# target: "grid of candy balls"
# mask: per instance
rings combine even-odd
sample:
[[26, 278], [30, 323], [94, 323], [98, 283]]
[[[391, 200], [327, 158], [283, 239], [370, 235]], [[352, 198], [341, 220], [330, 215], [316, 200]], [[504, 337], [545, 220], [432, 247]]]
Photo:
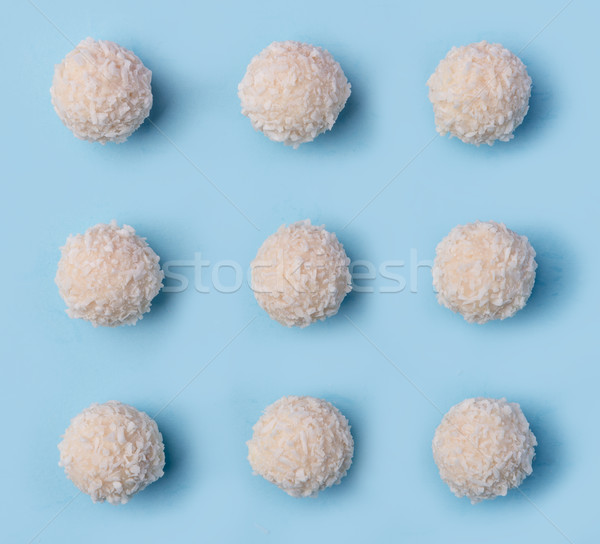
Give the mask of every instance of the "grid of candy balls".
[[[274, 141], [296, 148], [332, 128], [351, 94], [351, 87], [339, 63], [324, 48], [294, 41], [274, 42], [252, 58], [238, 87], [242, 114], [248, 117], [253, 127]], [[83, 233], [69, 236], [62, 248], [55, 280], [69, 317], [88, 321], [95, 327], [134, 325], [151, 309], [152, 301], [164, 286], [159, 257], [133, 227], [113, 221], [92, 226]], [[475, 324], [512, 317], [525, 306], [533, 288], [536, 274], [536, 253], [527, 238], [492, 220], [455, 226], [438, 244], [431, 274], [439, 303]], [[531, 474], [537, 441], [519, 405], [502, 399], [478, 397], [464, 400], [447, 411], [433, 435], [432, 452], [441, 477], [456, 497], [467, 497], [473, 503], [505, 495]], [[348, 419], [329, 401], [309, 396], [284, 396], [266, 407], [247, 443], [250, 469], [292, 497], [314, 497], [327, 488], [340, 483], [352, 465], [354, 443]], [[427, 81], [437, 132], [476, 145], [509, 141], [527, 113], [532, 82], [521, 59], [500, 45], [483, 42], [452, 48]], [[283, 225], [265, 240], [250, 265], [252, 289], [257, 302], [270, 318], [284, 326], [302, 328], [335, 315], [352, 287], [349, 258], [336, 234], [306, 220]], [[103, 144], [124, 142], [148, 117], [152, 106], [151, 73], [134, 53], [113, 42], [86, 38], [56, 66], [50, 93], [55, 112], [77, 138]], [[122, 504], [163, 475], [165, 452], [161, 434], [153, 418], [131, 406], [114, 400], [101, 404], [94, 403], [72, 419], [59, 445], [60, 465], [75, 485], [95, 501]]]

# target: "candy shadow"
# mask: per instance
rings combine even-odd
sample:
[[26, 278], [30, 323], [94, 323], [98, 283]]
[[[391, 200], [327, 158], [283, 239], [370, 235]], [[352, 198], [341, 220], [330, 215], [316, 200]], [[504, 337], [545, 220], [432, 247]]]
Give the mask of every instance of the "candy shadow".
[[[134, 331], [130, 330], [126, 331], [128, 335], [141, 334], [145, 334], [150, 327], [163, 327], [166, 323], [168, 308], [174, 301], [173, 293], [165, 292], [164, 287], [167, 283], [163, 278], [163, 287], [153, 299], [152, 298], [150, 311], [144, 315], [142, 320], [133, 327]], [[148, 244], [156, 253], [160, 258], [159, 264], [162, 268], [168, 259], [160, 257], [168, 254], [165, 247], [161, 243], [161, 236], [159, 228], [143, 221], [132, 221], [130, 222], [124, 221], [135, 226], [137, 234], [145, 238]], [[157, 335], [155, 338], [159, 340], [161, 336]]]
[[142, 124], [132, 137], [136, 137], [146, 138], [160, 135], [157, 129], [169, 107], [168, 93], [163, 82], [162, 77], [156, 77], [153, 71], [152, 85], [153, 104], [148, 117]]
[[341, 411], [343, 415], [347, 418], [351, 428], [351, 432], [354, 442], [354, 453], [351, 465], [346, 475], [342, 479], [340, 483], [325, 490], [318, 496], [317, 500], [322, 499], [323, 501], [338, 500], [340, 495], [353, 496], [358, 492], [361, 485], [360, 480], [360, 473], [362, 469], [363, 444], [362, 437], [362, 431], [365, 427], [365, 422], [362, 421], [360, 410], [353, 408], [353, 400], [335, 395], [324, 395], [325, 399], [330, 402]]
[[153, 100], [153, 105], [150, 114], [150, 119], [155, 123], [160, 123], [165, 112], [168, 108], [169, 104], [167, 90], [165, 87], [164, 81], [162, 76], [157, 76], [153, 74], [152, 86]]
[[354, 315], [355, 313], [355, 308], [359, 308], [359, 305], [365, 300], [360, 298], [362, 293], [353, 290], [347, 294], [341, 305], [338, 319], [342, 321], [346, 322], [345, 314]]
[[354, 146], [358, 143], [363, 147], [369, 140], [369, 124], [365, 118], [365, 93], [360, 83], [352, 83], [359, 80], [350, 74], [348, 74], [348, 79], [352, 84], [350, 96], [344, 108], [340, 113], [332, 129], [320, 135], [310, 144], [303, 144], [299, 149], [305, 149], [304, 146], [311, 147], [318, 146], [318, 152], [321, 153], [325, 150], [331, 150], [334, 148], [347, 149]]
[[[353, 280], [353, 288], [346, 296], [342, 302], [339, 312], [332, 318], [343, 327], [348, 325], [345, 315], [355, 315], [355, 309], [358, 309], [360, 305], [364, 305], [366, 301], [363, 293], [355, 290]], [[360, 260], [360, 256], [369, 254], [365, 250], [357, 236], [353, 236], [350, 232], [343, 230], [340, 225], [340, 228], [332, 228], [333, 231], [343, 245], [347, 255], [352, 262]]]
[[152, 484], [139, 495], [144, 497], [149, 500], [163, 502], [164, 498], [168, 494], [170, 500], [175, 499], [181, 491], [185, 488], [191, 474], [191, 470], [189, 464], [189, 451], [182, 430], [169, 422], [160, 421], [159, 424], [159, 429], [162, 435], [165, 449], [165, 460], [164, 475], [158, 480]]
[[[531, 429], [537, 440], [538, 444], [535, 449], [535, 455], [532, 466], [533, 470], [532, 474], [524, 480], [519, 489], [528, 497], [544, 493], [556, 484], [557, 480], [561, 477], [562, 469], [565, 465], [564, 452], [564, 446], [560, 439], [560, 433], [550, 423], [554, 418], [538, 416], [532, 417], [528, 416]], [[529, 414], [536, 413], [535, 409], [530, 409], [524, 405], [524, 413]]]
[[577, 266], [576, 257], [570, 245], [565, 241], [559, 238], [557, 234], [552, 232], [537, 232], [528, 233], [529, 240], [536, 251], [536, 261], [538, 265], [534, 287], [527, 306], [509, 321], [524, 319], [530, 316], [537, 319], [543, 313], [556, 314], [573, 298], [573, 292], [577, 285]]
[[547, 71], [541, 67], [539, 59], [536, 59], [535, 66], [528, 66], [528, 72], [532, 79], [532, 89], [529, 104], [529, 110], [522, 123], [515, 131], [515, 138], [510, 142], [524, 142], [539, 137], [540, 133], [546, 129], [551, 120], [557, 118], [557, 105], [551, 82], [547, 75]]

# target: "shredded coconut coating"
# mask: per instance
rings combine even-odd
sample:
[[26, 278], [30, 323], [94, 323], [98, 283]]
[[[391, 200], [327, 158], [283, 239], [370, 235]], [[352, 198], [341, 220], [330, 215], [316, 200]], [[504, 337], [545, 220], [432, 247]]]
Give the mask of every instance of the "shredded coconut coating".
[[528, 110], [532, 83], [525, 66], [519, 58], [499, 44], [491, 44], [483, 41], [460, 47], [453, 47], [438, 66], [427, 82], [429, 89], [429, 98], [433, 105], [437, 131], [443, 136], [448, 133], [467, 143], [478, 145], [486, 143], [492, 146], [495, 140], [508, 141], [513, 138], [513, 132], [522, 122]]
[[455, 312], [461, 313], [467, 322], [482, 324], [490, 320], [512, 317], [516, 312], [524, 307], [532, 291], [535, 279], [537, 264], [535, 260], [536, 253], [526, 237], [519, 235], [499, 222], [477, 222], [455, 227], [437, 246], [432, 272], [434, 288], [437, 292], [438, 302]]
[[143, 122], [148, 115], [152, 106], [151, 73], [134, 53], [110, 41], [96, 41], [88, 37], [66, 56], [61, 63], [55, 66], [53, 84], [50, 90], [53, 105], [58, 116], [77, 138], [103, 144], [110, 141], [120, 143], [125, 141]]
[[161, 291], [164, 274], [159, 265], [159, 257], [148, 245], [144, 238], [137, 236], [132, 226], [124, 225], [120, 228], [114, 220], [109, 224], [99, 224], [90, 228], [83, 234], [71, 235], [61, 249], [62, 254], [55, 280], [60, 294], [67, 306], [67, 314], [72, 318], [79, 318], [89, 321], [95, 326], [107, 326], [134, 325], [150, 309], [152, 299]]
[[534, 447], [538, 444], [518, 403], [507, 403], [505, 399], [472, 398], [465, 400], [451, 408], [443, 418], [435, 433], [432, 446], [434, 459], [442, 478], [457, 497], [467, 496], [473, 504], [484, 500], [506, 495], [508, 490], [519, 486], [525, 478], [532, 473], [532, 461], [535, 454]]
[[145, 413], [139, 411], [133, 407], [116, 401], [110, 401], [104, 404], [93, 404], [74, 418], [66, 430], [62, 441], [58, 446], [60, 453], [59, 466], [64, 467], [66, 475], [82, 491], [90, 496], [94, 502], [107, 501], [112, 504], [124, 504], [135, 494], [163, 476], [165, 461], [163, 440], [155, 421]]
[[250, 119], [254, 128], [262, 132], [270, 139], [297, 148], [300, 144], [314, 140], [319, 134], [331, 129], [350, 95], [351, 87], [340, 66], [328, 51], [308, 44], [292, 41], [274, 42], [251, 60], [244, 77], [238, 86], [238, 95], [241, 101], [242, 113]]
[[354, 445], [348, 421], [332, 404], [324, 400], [308, 396], [286, 396], [266, 408], [264, 414], [253, 427], [254, 435], [247, 443], [249, 452], [248, 459], [255, 474], [260, 475], [293, 497], [316, 497], [323, 489], [339, 483], [346, 474], [352, 462]]
[[294, 326], [305, 327], [318, 320], [322, 320], [336, 314], [346, 294], [351, 291], [351, 276], [348, 268], [350, 261], [336, 235], [325, 230], [323, 226], [312, 226], [309, 219], [288, 225], [283, 225], [272, 235], [266, 239], [251, 264], [251, 285], [259, 305], [268, 313], [271, 318], [288, 327]]

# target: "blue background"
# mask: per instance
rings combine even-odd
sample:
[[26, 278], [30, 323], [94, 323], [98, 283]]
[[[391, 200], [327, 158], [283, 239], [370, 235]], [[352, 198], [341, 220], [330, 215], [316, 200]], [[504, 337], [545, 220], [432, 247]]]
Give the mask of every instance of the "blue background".
[[[4, 499], [0, 515], [2, 542], [330, 542], [587, 543], [599, 538], [596, 486], [600, 483], [597, 387], [598, 283], [597, 50], [592, 47], [600, 12], [596, 3], [575, 1], [557, 16], [567, 0], [416, 2], [186, 2], [35, 0], [40, 12], [28, 1], [5, 3], [1, 27], [3, 195], [0, 200], [3, 235], [2, 389], [1, 395], [3, 442], [0, 455]], [[285, 329], [262, 313], [246, 283], [234, 293], [195, 291], [191, 267], [179, 269], [191, 282], [184, 292], [160, 293], [148, 315], [135, 327], [95, 330], [89, 323], [68, 319], [53, 280], [61, 246], [68, 235], [113, 218], [136, 227], [165, 262], [192, 259], [197, 251], [212, 264], [203, 271], [206, 286], [217, 262], [234, 260], [245, 270], [263, 240], [281, 224], [307, 218], [336, 232], [353, 260], [406, 262], [393, 270], [408, 281], [401, 293], [382, 293], [395, 284], [384, 277], [356, 282], [376, 292], [350, 294], [336, 317], [302, 330]], [[426, 265], [411, 273], [411, 249], [419, 261], [432, 260], [436, 244], [454, 225], [479, 219], [500, 221], [529, 238], [538, 253], [539, 273], [530, 304], [514, 318], [481, 326], [470, 325], [437, 304]], [[297, 39], [326, 47], [341, 64], [352, 85], [352, 95], [333, 130], [296, 150], [269, 141], [240, 114], [237, 86], [251, 57], [273, 40]], [[520, 403], [539, 441], [533, 475], [506, 497], [474, 506], [453, 496], [439, 477], [429, 446], [442, 412], [469, 396], [503, 396]], [[498, 41], [522, 57], [534, 82], [530, 111], [512, 142], [478, 148], [436, 136], [425, 82], [450, 47], [481, 40]], [[309, 394], [332, 400], [351, 421], [356, 444], [354, 465], [342, 483], [312, 500], [293, 499], [250, 472], [245, 443], [264, 407], [285, 394]], [[57, 444], [70, 419], [92, 402], [125, 401], [156, 416], [166, 444], [166, 475], [123, 507], [95, 504], [75, 488], [58, 466]], [[134, 51], [153, 72], [154, 107], [149, 121], [124, 144], [104, 146], [77, 141], [53, 112], [49, 93], [54, 65], [86, 36], [112, 40]], [[221, 270], [221, 283], [233, 284], [232, 270]]]

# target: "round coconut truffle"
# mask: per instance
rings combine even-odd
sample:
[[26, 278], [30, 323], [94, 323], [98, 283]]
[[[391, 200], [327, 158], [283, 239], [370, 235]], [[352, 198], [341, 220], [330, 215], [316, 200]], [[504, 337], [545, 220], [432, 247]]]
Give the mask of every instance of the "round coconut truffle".
[[90, 496], [94, 502], [107, 501], [112, 504], [124, 504], [135, 494], [163, 476], [165, 461], [163, 440], [155, 421], [146, 414], [128, 405], [115, 401], [110, 401], [104, 404], [93, 404], [73, 418], [58, 447], [60, 452], [59, 466], [64, 467], [66, 475], [82, 491]]
[[72, 318], [79, 318], [89, 321], [94, 325], [114, 327], [126, 324], [133, 325], [150, 309], [152, 299], [161, 291], [164, 274], [159, 265], [159, 258], [142, 237], [135, 234], [135, 230], [129, 225], [118, 226], [115, 220], [108, 224], [98, 224], [90, 228], [83, 234], [71, 235], [61, 249], [62, 254], [55, 280], [60, 294], [67, 306], [67, 314]]
[[268, 407], [253, 428], [253, 438], [247, 442], [249, 452], [248, 459], [254, 472], [277, 486], [292, 497], [316, 497], [318, 493], [326, 488], [339, 483], [346, 474], [352, 462], [354, 445], [348, 421], [332, 404], [324, 400], [308, 396], [288, 396], [280, 399]]
[[528, 110], [532, 83], [525, 66], [519, 58], [499, 44], [491, 44], [483, 41], [460, 47], [453, 47], [439, 64], [427, 83], [429, 87], [429, 98], [433, 105], [437, 131], [443, 136], [448, 133], [467, 143], [478, 145], [484, 143], [491, 145], [497, 140], [508, 141], [513, 138], [513, 132], [522, 122]]
[[250, 119], [254, 128], [262, 132], [270, 139], [297, 148], [300, 144], [314, 140], [319, 134], [331, 129], [350, 95], [350, 85], [341, 68], [329, 52], [319, 47], [294, 41], [274, 42], [251, 60], [244, 77], [238, 86], [238, 95], [241, 101], [242, 113]]
[[506, 495], [508, 490], [519, 486], [525, 478], [532, 473], [532, 461], [535, 454], [534, 449], [537, 442], [519, 405], [515, 403], [508, 403], [505, 399], [471, 398], [453, 406], [443, 418], [435, 433], [432, 446], [434, 459], [443, 480], [457, 497], [467, 496], [473, 504], [484, 500]]
[[294, 326], [305, 327], [318, 320], [322, 320], [336, 314], [345, 296], [351, 289], [350, 261], [336, 235], [325, 230], [323, 226], [312, 226], [309, 219], [288, 225], [283, 225], [272, 235], [265, 240], [251, 264], [251, 285], [259, 305], [268, 313], [271, 318], [288, 327]]
[[536, 253], [526, 237], [519, 235], [499, 222], [477, 222], [455, 227], [437, 246], [432, 272], [434, 288], [437, 292], [438, 302], [455, 312], [461, 313], [467, 322], [481, 324], [491, 320], [508, 318], [524, 307], [532, 291], [535, 279], [537, 265], [535, 261]]
[[56, 66], [52, 86], [50, 90], [53, 105], [58, 116], [77, 138], [103, 144], [110, 141], [119, 143], [125, 141], [143, 122], [148, 115], [152, 106], [151, 73], [134, 53], [110, 41], [97, 40], [87, 37]]

